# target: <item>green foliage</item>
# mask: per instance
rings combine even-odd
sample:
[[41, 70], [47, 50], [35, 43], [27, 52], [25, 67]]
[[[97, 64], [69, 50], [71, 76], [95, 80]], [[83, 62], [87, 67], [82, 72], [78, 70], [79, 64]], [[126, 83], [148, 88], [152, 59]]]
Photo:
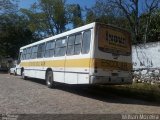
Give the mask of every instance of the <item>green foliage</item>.
[[34, 3], [31, 7], [30, 9], [21, 9], [21, 12], [29, 19], [30, 23], [29, 22], [29, 27], [36, 35], [40, 35], [42, 37], [48, 37], [48, 36], [57, 34], [62, 32], [65, 31], [65, 26], [67, 23], [66, 10], [65, 5], [66, 7], [65, 0], [39, 0], [38, 3]]
[[96, 17], [94, 13], [91, 9], [87, 9], [86, 12], [87, 10], [86, 17], [86, 22], [85, 20], [86, 24], [93, 22], [97, 21], [96, 20]]
[[116, 8], [112, 5], [110, 3], [108, 0], [97, 0], [95, 4], [92, 8], [86, 8], [86, 23], [97, 22], [105, 23], [106, 24], [110, 24], [120, 27], [127, 29], [130, 29], [129, 24], [127, 20], [123, 14], [122, 15], [122, 11]]
[[68, 21], [68, 22], [73, 24], [73, 28], [75, 28], [83, 25], [84, 24], [82, 18], [81, 10], [82, 12], [82, 10], [79, 4], [69, 4], [67, 7]]
[[53, 4], [54, 5], [50, 7], [53, 7], [53, 13], [54, 14], [50, 13], [51, 15], [48, 16], [52, 16], [53, 14], [53, 17], [51, 18], [53, 21], [55, 25], [56, 33], [57, 34], [63, 32], [65, 30], [65, 26], [67, 21], [66, 22], [65, 9], [65, 1], [63, 0], [53, 0], [55, 1], [52, 0]]
[[[0, 9], [0, 20], [1, 18], [0, 25], [0, 47], [1, 47], [0, 51], [0, 55], [5, 56], [9, 56], [15, 58], [16, 58], [18, 54], [19, 48], [25, 45], [35, 41], [38, 39], [43, 39], [44, 37], [48, 37], [52, 35], [58, 34], [66, 30], [65, 25], [70, 22], [71, 23], [73, 23], [73, 26], [76, 27], [83, 25], [83, 23], [81, 13], [81, 9], [79, 5], [73, 5], [70, 6], [71, 11], [67, 11], [68, 9], [66, 5], [65, 0], [38, 0], [38, 2], [33, 4], [30, 8], [31, 9], [27, 9], [21, 8], [19, 12], [18, 10], [17, 12], [18, 8], [16, 1], [14, 0], [1, 0], [0, 3], [1, 4]], [[69, 14], [73, 16], [70, 18], [68, 17]]]
[[46, 35], [51, 34], [51, 31], [49, 31], [49, 24], [45, 21], [47, 21], [46, 15], [45, 14], [41, 12], [37, 13], [38, 12], [34, 12], [33, 13], [34, 9], [30, 10], [26, 9], [20, 9], [21, 12], [25, 15], [26, 19], [30, 20], [28, 22], [28, 27], [34, 34], [35, 35], [39, 37], [37, 38], [41, 38], [40, 39]]
[[155, 14], [151, 17], [151, 23], [149, 27], [148, 40], [147, 42], [151, 42], [160, 41], [160, 9], [158, 10], [157, 10]]
[[23, 18], [25, 17], [19, 16], [16, 14], [9, 14], [7, 15], [1, 15], [0, 18], [1, 19], [0, 24], [1, 28], [0, 35], [0, 55], [3, 56], [9, 56], [13, 58], [17, 58], [18, 56], [20, 46], [21, 47], [32, 42], [34, 42], [33, 35], [32, 37], [32, 33], [27, 27], [27, 23], [26, 19]]
[[132, 32], [133, 38], [133, 43], [137, 44], [138, 43], [146, 42], [159, 41], [160, 39], [160, 10], [158, 0], [152, 0], [148, 3], [147, 0], [144, 0], [146, 6], [144, 11], [139, 11], [139, 4], [136, 4], [140, 1], [138, 0], [129, 1], [125, 0], [97, 0], [94, 6], [90, 8], [85, 8], [86, 17], [82, 17], [82, 13], [83, 9], [79, 4], [66, 4], [66, 0], [39, 0], [30, 7], [30, 9], [21, 8], [19, 12], [16, 0], [1, 0], [0, 3], [0, 47], [1, 47], [0, 51], [0, 55], [7, 56], [17, 57], [19, 47], [30, 43], [40, 39], [66, 31], [66, 25], [71, 26], [72, 24], [74, 28], [93, 22], [100, 22], [117, 26], [123, 28], [127, 29]]
[[17, 12], [18, 11], [18, 7], [16, 1], [14, 0], [0, 0], [0, 15], [3, 14], [11, 14], [12, 12], [12, 14]]
[[0, 45], [0, 56], [16, 58], [18, 57], [19, 49], [21, 47], [32, 42], [34, 42], [33, 35], [32, 37], [32, 32], [28, 29], [27, 24], [28, 26], [28, 20], [23, 16], [19, 14], [17, 10], [18, 10], [18, 6], [16, 5], [16, 1], [12, 0], [1, 0], [0, 3], [1, 4], [0, 9]]
[[124, 0], [97, 0], [95, 5], [91, 8], [90, 9], [86, 9], [87, 13], [86, 16], [86, 23], [95, 22], [100, 22], [108, 24], [111, 24], [119, 27], [124, 28], [128, 30], [132, 33], [132, 40], [134, 44], [141, 43], [149, 42], [158, 41], [160, 40], [160, 27], [159, 9], [160, 11], [159, 4], [160, 4], [159, 0], [152, 0], [149, 2], [146, 0], [144, 0], [144, 2], [143, 7], [146, 8], [142, 11], [140, 11], [139, 0], [130, 1]]

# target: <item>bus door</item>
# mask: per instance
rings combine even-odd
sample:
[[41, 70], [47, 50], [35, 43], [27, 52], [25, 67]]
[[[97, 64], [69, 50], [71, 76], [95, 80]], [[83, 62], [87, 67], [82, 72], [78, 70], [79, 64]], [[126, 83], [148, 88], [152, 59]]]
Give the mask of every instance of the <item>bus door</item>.
[[62, 37], [64, 38], [57, 39], [56, 42], [55, 52], [54, 59], [54, 80], [58, 82], [64, 82], [64, 78], [65, 66], [65, 59], [66, 59], [65, 55], [67, 47], [67, 37]]

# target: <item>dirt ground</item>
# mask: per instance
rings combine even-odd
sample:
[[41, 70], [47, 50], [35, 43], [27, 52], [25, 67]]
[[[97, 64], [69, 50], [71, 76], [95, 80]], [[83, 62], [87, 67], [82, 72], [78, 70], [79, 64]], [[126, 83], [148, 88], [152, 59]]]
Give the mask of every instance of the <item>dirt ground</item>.
[[48, 88], [45, 84], [45, 81], [36, 79], [23, 80], [19, 76], [15, 76], [7, 74], [0, 74], [0, 114], [40, 114], [40, 113], [45, 114], [134, 114], [148, 114], [146, 113], [152, 114], [156, 114], [160, 113], [160, 105], [157, 104], [135, 99], [125, 98], [121, 96], [117, 95], [114, 94], [107, 91], [102, 93], [93, 89], [89, 88], [90, 87], [68, 85], [62, 84], [57, 85], [56, 89], [52, 89]]

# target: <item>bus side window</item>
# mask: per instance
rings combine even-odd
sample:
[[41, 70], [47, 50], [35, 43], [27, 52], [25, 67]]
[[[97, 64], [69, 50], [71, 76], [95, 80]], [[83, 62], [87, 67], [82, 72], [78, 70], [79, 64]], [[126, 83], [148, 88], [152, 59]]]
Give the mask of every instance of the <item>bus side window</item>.
[[21, 54], [21, 60], [23, 60], [24, 49]]
[[81, 33], [77, 33], [77, 34], [69, 36], [68, 41], [67, 54], [68, 55], [76, 55], [80, 54], [81, 48], [82, 38], [82, 34]]
[[64, 56], [66, 52], [67, 40], [66, 38], [60, 38], [62, 39], [58, 39], [56, 42], [55, 56]]
[[23, 60], [27, 59], [26, 58], [26, 49], [24, 49], [23, 52]]
[[82, 38], [82, 34], [80, 33], [81, 34], [77, 34], [76, 36], [74, 50], [75, 48], [74, 53], [76, 55], [80, 54], [81, 50], [81, 46]]
[[28, 57], [29, 48], [26, 48], [26, 59], [27, 61]]
[[29, 54], [28, 52], [29, 56], [28, 54], [28, 59], [31, 59], [31, 48], [32, 50], [31, 46], [29, 49]]
[[46, 43], [45, 52], [45, 57], [50, 57], [54, 56], [54, 51], [55, 45], [55, 41], [50, 41]]
[[37, 46], [33, 46], [32, 48], [32, 52], [31, 57], [33, 59], [37, 58]]
[[31, 59], [35, 58], [34, 57], [34, 47], [35, 47], [34, 45], [31, 49]]
[[87, 54], [89, 52], [90, 48], [91, 32], [92, 31], [88, 30], [83, 33], [82, 47], [82, 54]]
[[23, 51], [20, 55], [20, 60], [23, 60]]
[[69, 36], [68, 41], [67, 54], [68, 55], [73, 55], [74, 53], [74, 45], [75, 39], [75, 35], [71, 35], [73, 36]]
[[41, 45], [40, 43], [38, 47], [37, 58], [43, 58], [44, 54], [45, 43], [42, 43]]
[[30, 59], [31, 49], [31, 47], [30, 47], [26, 49], [26, 59]]

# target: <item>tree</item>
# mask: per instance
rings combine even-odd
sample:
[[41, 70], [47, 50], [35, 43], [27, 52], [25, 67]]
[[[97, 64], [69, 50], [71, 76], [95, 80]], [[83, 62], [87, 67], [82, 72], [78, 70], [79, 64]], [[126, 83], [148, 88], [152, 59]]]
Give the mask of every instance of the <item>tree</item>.
[[86, 7], [86, 21], [85, 19], [86, 24], [93, 22], [97, 21], [96, 20], [96, 17], [92, 9], [87, 9]]
[[0, 0], [0, 15], [5, 14], [13, 14], [17, 12], [18, 10], [17, 1], [15, 0]]
[[86, 23], [95, 22], [101, 22], [103, 23], [117, 25], [115, 26], [122, 27], [128, 29], [128, 22], [125, 17], [120, 10], [114, 7], [114, 5], [110, 4], [109, 0], [97, 0], [95, 4], [92, 8], [86, 8], [87, 13], [86, 16]]
[[75, 28], [83, 25], [84, 24], [82, 18], [82, 13], [81, 12], [82, 10], [79, 4], [69, 4], [67, 7], [68, 18], [68, 22], [73, 24], [73, 28]]
[[54, 32], [50, 30], [50, 27], [48, 23], [49, 22], [45, 22], [47, 21], [46, 15], [44, 13], [35, 11], [34, 4], [31, 8], [31, 10], [25, 9], [23, 9], [23, 8], [19, 10], [22, 12], [26, 19], [28, 19], [28, 28], [34, 33], [34, 37], [35, 35], [38, 39], [42, 39], [49, 36], [50, 35], [54, 34]]
[[13, 58], [18, 58], [19, 48], [27, 44], [34, 42], [35, 40], [32, 35], [32, 33], [27, 27], [27, 23], [28, 21], [22, 16], [20, 16], [16, 14], [10, 14], [6, 15], [1, 15], [0, 18], [1, 19], [0, 24], [1, 28], [0, 33], [0, 50], [1, 56], [9, 56]]
[[160, 4], [160, 0], [156, 0], [148, 1], [150, 0], [145, 0], [145, 4], [146, 8], [144, 15], [145, 13], [144, 17], [145, 15], [144, 19], [145, 17], [145, 23], [144, 27], [145, 25], [144, 38], [144, 42], [145, 44], [148, 40], [148, 36], [147, 35], [149, 31], [150, 24], [154, 21], [153, 16], [155, 16], [155, 15]]
[[65, 26], [67, 21], [66, 22], [65, 9], [65, 0], [40, 0], [39, 2], [41, 3], [39, 4], [41, 9], [45, 14], [47, 18], [49, 26], [50, 26], [50, 29], [52, 32], [53, 35], [53, 27], [55, 30], [55, 34], [57, 34], [63, 32], [65, 30]]
[[65, 0], [38, 0], [38, 3], [34, 3], [31, 7], [30, 10], [26, 9], [21, 9], [22, 13], [26, 15], [29, 19], [31, 21], [30, 24], [30, 29], [31, 27], [33, 31], [34, 29], [36, 34], [37, 33], [43, 35], [47, 37], [53, 35], [58, 34], [64, 31], [65, 31], [65, 25], [67, 24], [66, 11], [66, 5]]
[[[137, 0], [111, 0], [110, 3], [121, 10], [124, 14], [128, 21], [132, 32], [134, 35], [135, 44], [136, 43], [142, 42], [142, 37], [140, 29], [140, 18], [142, 13], [140, 12], [139, 3], [141, 1]], [[149, 11], [148, 15], [150, 16], [153, 12], [156, 8], [157, 10], [157, 6], [159, 6], [160, 0], [150, 0], [148, 3], [148, 0], [143, 0], [144, 4], [143, 4], [146, 9], [146, 11]], [[147, 38], [146, 36], [148, 31], [148, 27], [150, 22], [150, 17], [147, 17], [146, 26], [145, 35], [145, 39]], [[146, 40], [145, 41], [146, 43]]]
[[32, 37], [32, 32], [26, 27], [27, 23], [27, 20], [23, 18], [25, 17], [19, 15], [18, 11], [18, 7], [16, 1], [12, 0], [1, 0], [0, 3], [0, 49], [0, 56], [5, 56], [3, 57], [9, 56], [13, 58], [17, 58], [18, 54], [19, 48], [22, 47], [22, 46], [32, 42], [33, 38]]
[[[149, 41], [148, 39], [150, 31], [150, 25], [153, 24], [154, 19], [155, 13], [159, 8], [160, 4], [160, 0], [142, 0], [144, 1], [136, 0], [97, 0], [95, 5], [90, 9], [87, 10], [87, 15], [86, 20], [87, 22], [91, 21], [91, 22], [95, 21], [112, 24], [117, 26], [125, 28], [131, 31], [133, 37], [133, 43], [144, 43]], [[140, 3], [141, 1], [141, 5]], [[143, 7], [143, 11], [142, 9]]]
[[148, 36], [148, 38], [146, 42], [151, 42], [160, 41], [160, 9], [156, 10], [158, 11], [155, 11], [154, 15], [151, 16], [151, 22], [148, 28], [147, 38]]

